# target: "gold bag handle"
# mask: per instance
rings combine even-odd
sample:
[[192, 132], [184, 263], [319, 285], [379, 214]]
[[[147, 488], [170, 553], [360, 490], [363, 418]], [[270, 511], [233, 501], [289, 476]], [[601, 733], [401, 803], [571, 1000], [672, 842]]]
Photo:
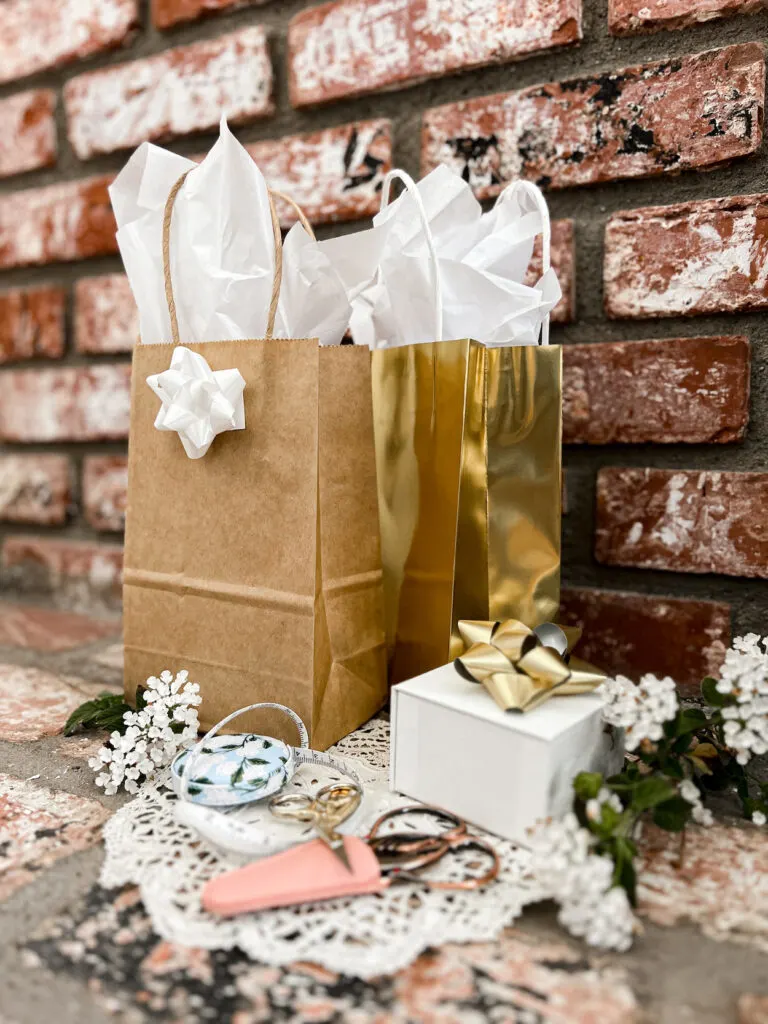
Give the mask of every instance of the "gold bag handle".
[[[268, 190], [269, 201], [274, 243], [275, 264], [270, 304], [265, 337], [270, 341], [274, 335], [274, 327], [282, 279], [283, 260], [282, 255], [282, 234], [274, 200], [276, 196], [293, 207], [301, 224], [314, 241], [315, 235], [310, 223], [300, 206], [289, 196], [277, 190]], [[170, 190], [164, 209], [162, 240], [163, 267], [165, 292], [170, 320], [173, 345], [179, 345], [180, 341], [177, 312], [172, 283], [170, 263], [170, 233], [173, 210], [177, 195], [190, 171], [186, 171], [179, 177]]]

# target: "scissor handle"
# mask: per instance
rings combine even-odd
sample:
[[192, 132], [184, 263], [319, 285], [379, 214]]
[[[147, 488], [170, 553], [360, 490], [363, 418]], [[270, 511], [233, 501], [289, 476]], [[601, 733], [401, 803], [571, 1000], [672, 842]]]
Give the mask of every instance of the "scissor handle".
[[314, 806], [318, 813], [338, 824], [350, 816], [358, 807], [362, 798], [362, 791], [360, 787], [354, 784], [336, 783], [322, 788], [315, 794]]
[[[434, 806], [417, 804], [392, 809], [379, 817], [374, 823], [369, 832], [369, 840], [377, 838], [383, 826], [389, 821], [411, 814], [425, 815], [450, 826], [436, 835], [445, 842], [467, 835], [467, 827], [465, 822], [455, 814]], [[413, 837], [413, 833], [403, 832], [396, 835], [402, 839], [408, 839]], [[424, 834], [419, 834], [419, 838], [425, 838]]]
[[274, 796], [270, 799], [268, 806], [271, 813], [277, 818], [293, 820], [307, 823], [315, 821], [317, 815], [314, 806], [314, 800], [305, 794], [282, 794]]
[[[387, 873], [393, 881], [416, 882], [434, 890], [456, 891], [463, 890], [474, 890], [482, 888], [494, 881], [497, 877], [500, 869], [500, 863], [497, 852], [491, 845], [476, 837], [468, 834], [443, 842], [439, 853], [420, 863], [416, 861], [406, 862], [400, 870], [395, 866]], [[438, 860], [444, 855], [470, 849], [478, 850], [489, 859], [489, 865], [484, 874], [465, 878], [459, 881], [450, 881], [432, 880], [421, 876], [418, 872]]]

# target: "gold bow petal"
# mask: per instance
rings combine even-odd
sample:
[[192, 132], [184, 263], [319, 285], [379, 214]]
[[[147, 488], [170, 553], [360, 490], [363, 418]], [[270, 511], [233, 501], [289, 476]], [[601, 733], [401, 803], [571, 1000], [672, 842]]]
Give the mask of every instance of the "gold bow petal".
[[[540, 636], [516, 619], [499, 623], [463, 620], [457, 626], [468, 650], [453, 662], [461, 675], [484, 686], [502, 710], [523, 712], [532, 709], [555, 695], [566, 695], [590, 692], [606, 679], [606, 675], [585, 661], [570, 657], [571, 648], [581, 635], [581, 631], [572, 627], [561, 630], [568, 642], [563, 656], [552, 647], [545, 646]], [[548, 624], [540, 631], [554, 643], [563, 638], [558, 628]]]

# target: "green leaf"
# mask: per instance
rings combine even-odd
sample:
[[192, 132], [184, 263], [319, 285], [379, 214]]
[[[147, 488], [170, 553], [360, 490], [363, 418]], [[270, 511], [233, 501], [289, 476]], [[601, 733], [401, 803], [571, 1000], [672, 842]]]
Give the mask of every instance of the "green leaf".
[[651, 776], [637, 783], [633, 790], [631, 804], [634, 809], [641, 812], [652, 808], [669, 800], [675, 794], [675, 790], [669, 782], [658, 776]]
[[187, 791], [189, 795], [194, 796], [199, 795], [202, 791], [200, 787], [193, 784], [190, 784]]
[[575, 778], [573, 784], [574, 790], [578, 798], [584, 801], [596, 798], [597, 794], [603, 785], [603, 776], [599, 773], [580, 772]]
[[243, 781], [245, 773], [246, 760], [242, 758], [240, 764], [231, 777], [232, 784], [237, 784]]
[[655, 807], [653, 813], [653, 821], [658, 827], [671, 832], [679, 832], [684, 829], [692, 813], [692, 805], [681, 797], [677, 795]]
[[139, 686], [136, 691], [136, 710], [138, 711], [143, 710], [146, 706], [146, 700], [145, 695], [148, 688], [141, 686]]
[[677, 717], [677, 735], [682, 736], [694, 732], [699, 728], [704, 727], [708, 724], [708, 720], [707, 716], [703, 710], [698, 708], [688, 708], [679, 713]]
[[247, 763], [250, 765], [256, 765], [260, 766], [267, 765], [271, 762], [267, 760], [259, 758], [246, 758]]
[[717, 680], [711, 677], [707, 677], [702, 681], [701, 688], [702, 698], [711, 706], [717, 708], [721, 708], [734, 703], [734, 698], [729, 694], [722, 694], [717, 689]]
[[127, 705], [120, 694], [104, 693], [96, 698], [85, 702], [72, 712], [64, 727], [64, 735], [69, 736], [80, 726], [85, 730], [100, 730], [125, 732], [123, 715], [132, 709]]

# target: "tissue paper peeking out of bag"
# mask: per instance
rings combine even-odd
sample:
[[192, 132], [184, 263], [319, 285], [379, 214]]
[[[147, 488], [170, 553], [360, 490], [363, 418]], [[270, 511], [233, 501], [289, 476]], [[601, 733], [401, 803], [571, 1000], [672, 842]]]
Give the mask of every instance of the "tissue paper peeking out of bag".
[[[162, 231], [164, 208], [171, 187], [185, 170], [190, 172], [176, 199], [171, 227], [170, 268], [182, 342], [187, 344], [213, 340], [259, 339], [265, 337], [275, 268], [275, 248], [267, 185], [257, 165], [229, 130], [223, 118], [219, 138], [200, 165], [146, 142], [138, 148], [108, 190], [118, 224], [117, 240], [139, 313], [141, 341], [151, 343], [172, 340], [163, 276]], [[283, 250], [282, 284], [274, 337], [317, 337], [321, 344], [339, 344], [349, 322], [350, 308], [344, 284], [328, 259], [300, 225], [295, 225], [286, 237]]]
[[355, 342], [377, 348], [470, 337], [490, 346], [537, 344], [543, 321], [560, 299], [561, 291], [554, 270], [547, 271], [533, 287], [524, 284], [537, 235], [542, 231], [542, 215], [524, 195], [512, 194], [485, 214], [466, 183], [446, 167], [438, 167], [417, 184], [437, 254], [437, 267], [442, 289], [442, 331], [438, 326], [435, 310], [435, 280], [424, 229], [415, 200], [407, 191], [378, 214], [371, 229], [322, 242], [320, 247], [330, 258], [346, 286], [352, 308], [351, 327]]

